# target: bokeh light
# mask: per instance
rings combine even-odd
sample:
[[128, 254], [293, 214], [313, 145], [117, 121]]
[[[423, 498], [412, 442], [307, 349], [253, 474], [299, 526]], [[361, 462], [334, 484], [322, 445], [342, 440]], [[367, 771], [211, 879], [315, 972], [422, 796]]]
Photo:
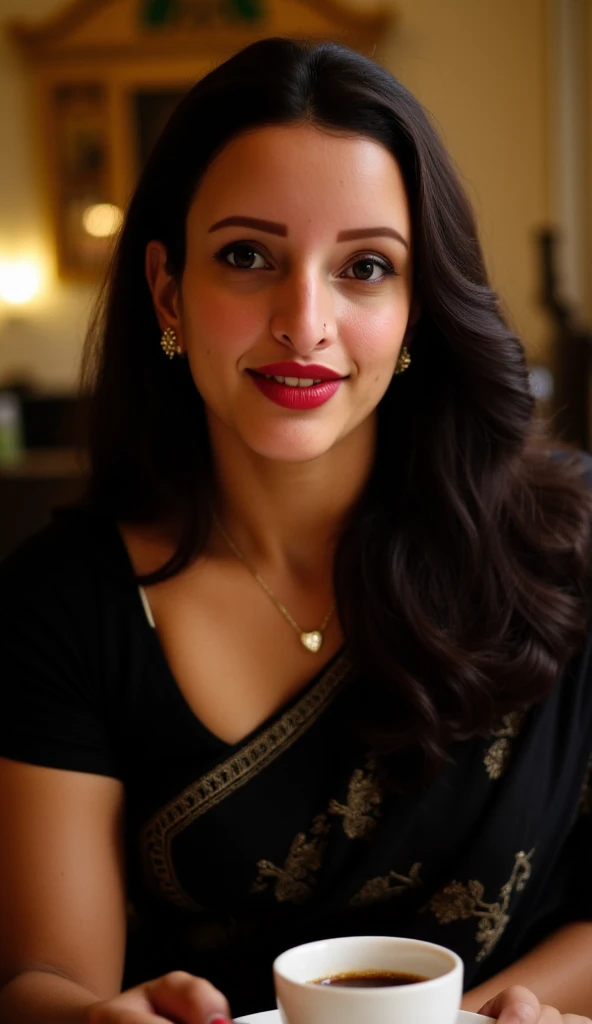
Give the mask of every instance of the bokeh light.
[[86, 208], [82, 215], [82, 220], [83, 226], [87, 233], [94, 237], [101, 238], [107, 238], [115, 235], [121, 226], [123, 219], [123, 214], [120, 208], [114, 204], [106, 203], [92, 205]]
[[0, 261], [0, 297], [9, 305], [22, 305], [31, 301], [38, 293], [41, 287], [42, 273], [39, 263], [31, 259], [21, 258], [22, 259]]

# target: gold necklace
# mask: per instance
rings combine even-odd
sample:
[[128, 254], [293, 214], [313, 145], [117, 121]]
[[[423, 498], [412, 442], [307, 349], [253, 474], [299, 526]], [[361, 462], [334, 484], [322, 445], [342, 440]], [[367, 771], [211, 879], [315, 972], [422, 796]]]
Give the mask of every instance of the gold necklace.
[[225, 540], [235, 555], [244, 565], [298, 634], [301, 644], [312, 653], [317, 653], [321, 649], [324, 639], [324, 632], [335, 610], [335, 605], [333, 605], [323, 621], [319, 629], [307, 632], [302, 630], [285, 607], [277, 598], [271, 589], [259, 574], [249, 565], [244, 556], [230, 537], [215, 514], [214, 520]]

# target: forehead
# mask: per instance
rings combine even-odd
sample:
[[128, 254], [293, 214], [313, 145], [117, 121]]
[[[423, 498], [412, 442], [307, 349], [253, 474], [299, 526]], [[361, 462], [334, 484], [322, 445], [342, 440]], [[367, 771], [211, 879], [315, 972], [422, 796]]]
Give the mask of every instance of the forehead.
[[403, 178], [395, 158], [384, 146], [363, 136], [345, 136], [308, 125], [288, 126], [268, 126], [244, 133], [230, 141], [209, 166], [198, 187], [189, 216], [191, 226], [206, 229], [217, 220], [232, 214], [257, 216], [286, 223], [291, 234], [297, 227], [327, 226], [328, 230], [392, 222], [392, 226], [409, 238], [409, 211]]

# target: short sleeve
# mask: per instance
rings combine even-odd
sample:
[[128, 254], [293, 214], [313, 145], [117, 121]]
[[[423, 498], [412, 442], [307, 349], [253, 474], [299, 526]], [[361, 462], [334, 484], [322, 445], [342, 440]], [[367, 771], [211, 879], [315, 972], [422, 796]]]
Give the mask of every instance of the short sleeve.
[[0, 756], [42, 766], [121, 777], [114, 739], [108, 724], [110, 718], [107, 696], [102, 679], [104, 660], [101, 655], [101, 617], [97, 605], [99, 594], [92, 580], [92, 562], [63, 529], [51, 526], [15, 553], [0, 568], [0, 668], [2, 680], [3, 712], [0, 716]]

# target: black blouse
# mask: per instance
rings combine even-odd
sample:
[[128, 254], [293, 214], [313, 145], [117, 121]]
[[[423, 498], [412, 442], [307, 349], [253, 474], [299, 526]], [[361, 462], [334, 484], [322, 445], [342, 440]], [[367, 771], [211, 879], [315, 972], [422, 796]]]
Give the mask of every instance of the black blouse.
[[306, 940], [342, 934], [393, 934], [428, 939], [452, 948], [465, 960], [465, 988], [471, 988], [518, 958], [563, 923], [592, 917], [592, 794], [590, 783], [592, 740], [592, 677], [590, 641], [559, 679], [550, 697], [528, 712], [507, 714], [490, 736], [454, 746], [450, 760], [433, 783], [412, 796], [400, 797], [384, 786], [381, 760], [358, 739], [355, 726], [364, 693], [364, 679], [351, 670], [345, 649], [287, 705], [234, 747], [219, 740], [195, 717], [178, 688], [144, 610], [125, 549], [115, 525], [86, 513], [67, 513], [20, 548], [0, 568], [0, 647], [5, 711], [0, 720], [0, 755], [34, 764], [107, 775], [123, 780], [126, 792], [129, 923], [126, 986], [179, 967], [207, 977], [228, 995], [234, 1016], [273, 1007], [271, 961], [281, 950]]

